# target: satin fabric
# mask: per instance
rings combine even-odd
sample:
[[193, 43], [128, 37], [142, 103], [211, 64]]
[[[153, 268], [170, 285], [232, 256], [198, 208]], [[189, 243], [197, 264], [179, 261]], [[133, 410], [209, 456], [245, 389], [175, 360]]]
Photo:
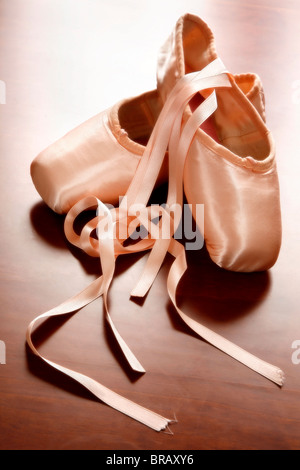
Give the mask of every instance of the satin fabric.
[[58, 213], [67, 213], [75, 203], [89, 194], [96, 195], [105, 203], [117, 204], [119, 195], [125, 194], [135, 172], [143, 151], [137, 144], [132, 151], [121, 145], [109, 126], [108, 121], [109, 109], [93, 117], [68, 133], [37, 156], [31, 164], [31, 176], [37, 190], [49, 207]]
[[[114, 205], [119, 204], [119, 198], [125, 194], [134, 175], [146, 147], [138, 141], [148, 140], [162, 105], [160, 98], [156, 89], [134, 98], [120, 101], [110, 108], [92, 117], [72, 130], [42, 151], [32, 162], [30, 171], [33, 182], [38, 192], [46, 204], [57, 213], [64, 214], [68, 212], [75, 203], [88, 195], [96, 195], [102, 202]], [[157, 184], [167, 180], [167, 167], [163, 167], [159, 176]]]
[[[219, 138], [213, 138], [204, 131], [199, 129], [189, 151], [185, 166], [184, 179], [184, 188], [188, 202], [192, 205], [194, 217], [196, 204], [204, 204], [205, 216], [204, 239], [211, 259], [222, 268], [235, 271], [248, 272], [270, 269], [278, 259], [281, 243], [281, 216], [279, 186], [275, 157], [275, 147], [271, 133], [265, 125], [264, 91], [258, 87], [250, 92], [251, 100], [243, 93], [248, 79], [247, 74], [241, 76], [239, 87], [233, 79], [231, 90], [217, 92], [218, 108], [214, 116], [214, 123]], [[218, 57], [213, 35], [206, 23], [196, 16], [188, 14], [180, 18], [171, 34], [161, 49], [158, 58], [157, 87], [164, 102], [178, 80], [188, 72], [200, 69]], [[183, 120], [188, 120], [192, 111], [187, 107]]]
[[212, 260], [221, 267], [229, 270], [247, 272], [266, 270], [272, 267], [276, 261], [279, 253], [281, 242], [281, 224], [279, 190], [278, 178], [275, 164], [270, 165], [269, 169], [261, 172], [253, 170], [253, 163], [250, 157], [243, 162], [245, 166], [238, 166], [222, 157], [216, 152], [204, 146], [199, 139], [195, 139], [189, 153], [185, 168], [184, 181], [186, 195], [189, 202], [196, 201], [205, 205], [205, 221], [204, 230], [206, 246]]
[[[161, 97], [163, 102], [165, 102], [169, 94], [179, 79], [188, 73], [200, 70], [213, 61], [218, 58], [214, 36], [207, 24], [200, 18], [194, 15], [188, 13], [180, 17], [171, 33], [159, 50], [157, 61], [157, 88]], [[265, 102], [263, 86], [260, 77], [254, 73], [234, 74], [235, 82], [256, 109], [264, 121], [266, 120], [265, 109]]]

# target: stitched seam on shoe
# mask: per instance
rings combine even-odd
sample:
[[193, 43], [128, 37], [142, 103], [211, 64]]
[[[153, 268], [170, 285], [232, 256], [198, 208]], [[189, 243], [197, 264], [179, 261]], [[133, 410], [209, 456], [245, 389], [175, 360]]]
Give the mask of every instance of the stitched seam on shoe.
[[179, 72], [179, 79], [185, 74], [185, 64], [183, 46], [183, 30], [184, 22], [187, 20], [191, 21], [197, 24], [201, 28], [206, 45], [207, 52], [208, 50], [209, 62], [217, 58], [216, 48], [213, 33], [205, 22], [201, 20], [197, 17], [193, 15], [188, 13], [181, 18], [178, 22], [175, 34], [176, 65]]
[[[237, 166], [245, 168], [254, 172], [261, 173], [269, 170], [273, 167], [275, 160], [275, 154], [272, 139], [270, 142], [271, 149], [269, 156], [262, 160], [258, 160], [252, 159], [251, 165], [249, 165], [249, 160], [246, 161], [247, 157], [241, 157], [231, 151], [225, 147], [219, 144], [215, 141], [202, 130], [199, 128], [195, 136], [195, 137], [202, 141], [200, 143], [214, 153], [220, 158], [223, 158], [229, 162]], [[272, 136], [269, 130], [265, 133], [268, 138]]]
[[121, 127], [118, 116], [118, 112], [120, 105], [124, 103], [129, 100], [125, 100], [116, 104], [111, 110], [108, 117], [108, 121], [110, 130], [112, 134], [115, 138], [118, 143], [124, 148], [131, 152], [132, 156], [139, 159], [143, 155], [145, 148], [141, 145], [131, 140]]

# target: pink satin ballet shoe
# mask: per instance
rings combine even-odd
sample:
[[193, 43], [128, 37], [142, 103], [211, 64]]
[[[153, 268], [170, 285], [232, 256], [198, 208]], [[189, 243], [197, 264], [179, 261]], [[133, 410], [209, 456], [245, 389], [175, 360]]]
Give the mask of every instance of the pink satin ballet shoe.
[[[151, 133], [158, 115], [162, 107], [162, 102], [156, 90], [131, 98], [124, 100], [84, 122], [44, 150], [35, 158], [31, 165], [31, 174], [34, 185], [46, 204], [57, 213], [67, 213], [76, 202], [90, 194], [96, 196], [105, 203], [117, 204], [119, 197], [125, 194], [132, 179]], [[166, 171], [162, 170], [161, 180], [166, 180], [167, 176]]]
[[[213, 261], [220, 266], [229, 270], [250, 272], [270, 269], [278, 258], [281, 242], [281, 218], [278, 180], [275, 157], [275, 148], [272, 136], [265, 124], [264, 99], [258, 88], [254, 87], [249, 96], [242, 92], [244, 83], [248, 82], [245, 74], [237, 87], [237, 80], [231, 80], [231, 87], [215, 89], [218, 106], [211, 120], [210, 130], [198, 129], [190, 148], [185, 149], [188, 154], [185, 164], [184, 179], [184, 188], [187, 199], [195, 212], [197, 204], [204, 204], [205, 216], [204, 236], [207, 249]], [[200, 71], [210, 63], [218, 58], [213, 35], [207, 25], [199, 18], [193, 15], [187, 14], [179, 19], [174, 30], [160, 51], [157, 71], [158, 89], [163, 101], [167, 100], [170, 92], [181, 77], [193, 72]], [[186, 123], [191, 117], [192, 113], [191, 107], [187, 107], [183, 119]], [[202, 97], [206, 97], [209, 91], [201, 90]]]

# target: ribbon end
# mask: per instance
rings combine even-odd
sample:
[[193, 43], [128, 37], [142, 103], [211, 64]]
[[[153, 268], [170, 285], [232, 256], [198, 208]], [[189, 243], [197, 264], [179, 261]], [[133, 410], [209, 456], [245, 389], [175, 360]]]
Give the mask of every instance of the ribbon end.
[[283, 387], [285, 383], [286, 379], [285, 373], [280, 369], [279, 368], [277, 372], [278, 380], [275, 382], [281, 387]]
[[177, 417], [176, 416], [174, 411], [174, 419], [172, 420], [170, 420], [170, 424], [174, 424], [178, 423]]
[[[174, 434], [169, 427], [168, 423], [165, 428], [162, 431], [164, 434], [171, 435], [173, 436]], [[173, 421], [169, 421], [169, 424], [173, 423], [171, 422]]]
[[139, 298], [144, 298], [148, 292], [150, 288], [150, 286], [145, 288], [140, 287], [142, 286], [137, 285], [135, 288], [134, 287], [130, 293], [130, 297]]
[[145, 374], [146, 372], [146, 370], [142, 367], [141, 363], [139, 366], [135, 366], [131, 368], [136, 372], [141, 374]]

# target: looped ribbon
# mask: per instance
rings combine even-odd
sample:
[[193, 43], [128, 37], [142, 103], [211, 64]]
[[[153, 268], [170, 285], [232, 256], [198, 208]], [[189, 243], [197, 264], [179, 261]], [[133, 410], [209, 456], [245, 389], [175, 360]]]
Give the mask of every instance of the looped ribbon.
[[[113, 322], [108, 309], [108, 293], [114, 275], [116, 259], [121, 255], [146, 251], [150, 251], [144, 270], [138, 283], [132, 291], [130, 296], [143, 297], [149, 291], [168, 252], [175, 257], [167, 278], [167, 288], [169, 296], [176, 310], [184, 322], [202, 338], [214, 346], [282, 387], [284, 380], [284, 374], [279, 368], [263, 361], [244, 350], [192, 319], [179, 308], [176, 301], [176, 289], [187, 268], [184, 246], [175, 239], [174, 235], [181, 219], [183, 200], [183, 174], [185, 161], [198, 128], [212, 115], [217, 108], [216, 87], [231, 87], [229, 75], [220, 59], [216, 59], [201, 71], [185, 75], [177, 82], [163, 107], [132, 181], [118, 208], [110, 209], [94, 196], [87, 196], [74, 205], [66, 216], [64, 225], [66, 238], [71, 243], [93, 257], [99, 257], [102, 275], [78, 294], [33, 320], [27, 328], [27, 342], [33, 353], [54, 368], [71, 377], [85, 387], [106, 404], [157, 431], [165, 430], [172, 421], [121, 396], [91, 378], [55, 363], [42, 356], [33, 344], [32, 333], [37, 322], [53, 316], [62, 315], [77, 311], [102, 296], [105, 317], [116, 340], [131, 368], [140, 374], [146, 371], [119, 333]], [[146, 207], [152, 192], [167, 151], [168, 151], [169, 181], [167, 201], [166, 205]], [[184, 113], [191, 99], [202, 90], [208, 90], [210, 94], [184, 122]], [[74, 230], [74, 221], [83, 211], [96, 209], [96, 216], [86, 224], [79, 235]], [[128, 240], [132, 240], [133, 234], [140, 228], [146, 229], [146, 235], [134, 243], [124, 244]], [[97, 237], [92, 236], [96, 229]]]

